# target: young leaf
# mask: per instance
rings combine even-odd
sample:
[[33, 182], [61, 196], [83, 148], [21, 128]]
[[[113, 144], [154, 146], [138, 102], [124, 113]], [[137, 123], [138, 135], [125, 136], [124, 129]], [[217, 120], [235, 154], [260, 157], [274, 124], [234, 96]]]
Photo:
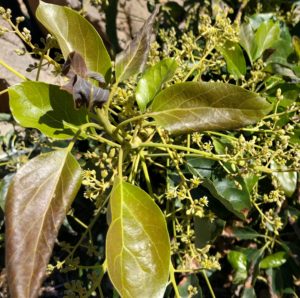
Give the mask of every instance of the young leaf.
[[[272, 161], [270, 165], [271, 169], [276, 170], [271, 174], [275, 177], [276, 177], [280, 188], [282, 189], [287, 197], [291, 197], [296, 190], [297, 188], [297, 172], [293, 172], [287, 171], [289, 167], [283, 166], [281, 166]], [[278, 172], [275, 171], [278, 170]]]
[[260, 261], [259, 266], [260, 268], [264, 269], [271, 268], [275, 268], [279, 267], [284, 264], [287, 260], [287, 256], [285, 251], [281, 251], [276, 253], [275, 253], [266, 257], [262, 260]]
[[255, 33], [254, 41], [256, 45], [256, 51], [252, 53], [252, 57], [253, 61], [257, 60], [258, 58], [262, 56], [263, 52], [267, 49], [271, 48], [280, 38], [280, 29], [279, 22], [275, 22], [272, 20], [267, 21], [269, 22], [264, 22], [260, 25]]
[[257, 52], [256, 51], [257, 46], [255, 42], [254, 41], [254, 31], [250, 23], [245, 23], [240, 26], [240, 30], [239, 34], [240, 44], [244, 49], [247, 53], [251, 64], [253, 63], [253, 53]]
[[151, 117], [153, 116], [157, 124], [168, 130], [171, 134], [178, 134], [187, 133], [204, 130], [225, 130], [239, 128], [256, 122], [270, 111], [271, 106], [265, 99], [254, 93], [237, 86], [229, 84], [212, 82], [207, 83], [203, 82], [183, 82], [172, 86], [160, 92], [153, 101]]
[[241, 48], [238, 43], [235, 43], [231, 41], [227, 40], [223, 46], [218, 48], [218, 49], [225, 59], [226, 60], [228, 72], [234, 76], [237, 79], [246, 74], [246, 63], [243, 52]]
[[227, 256], [227, 258], [229, 262], [235, 271], [233, 282], [237, 284], [243, 282], [247, 277], [247, 259], [246, 255], [241, 252], [231, 250]]
[[[66, 91], [73, 95], [73, 99], [75, 103], [76, 108], [79, 108], [84, 105], [91, 110], [95, 106], [102, 107], [103, 103], [107, 102], [109, 95], [109, 91], [100, 87], [104, 85], [105, 83], [104, 79], [101, 75], [94, 72], [89, 72], [83, 58], [79, 53], [75, 52], [71, 52], [68, 56], [67, 60], [63, 66], [62, 73], [66, 76], [70, 78], [69, 82], [65, 85], [60, 88]], [[88, 81], [89, 78], [93, 78], [94, 80], [93, 84]]]
[[109, 228], [106, 241], [106, 254], [108, 271], [111, 281], [122, 297], [163, 297], [164, 292], [167, 285], [169, 272], [170, 256], [170, 243], [166, 223], [163, 214], [149, 195], [139, 188], [116, 178], [111, 195], [110, 204], [111, 208], [112, 222]]
[[86, 123], [86, 109], [75, 110], [72, 96], [66, 92], [61, 90], [59, 86], [47, 84], [40, 82], [27, 81], [9, 88], [10, 106], [14, 118], [24, 127], [29, 127], [38, 129], [47, 136], [58, 139], [68, 139], [74, 136], [74, 132], [67, 126], [67, 123], [76, 128], [82, 124]]
[[6, 216], [6, 264], [9, 287], [11, 297], [30, 298], [38, 297], [39, 291], [54, 244], [59, 229], [70, 206], [78, 191], [81, 184], [81, 168], [73, 156], [66, 150], [59, 150], [40, 155], [32, 159], [20, 169], [14, 177], [8, 191], [5, 214]]
[[55, 36], [63, 53], [64, 58], [67, 59], [69, 53], [75, 51], [82, 55], [87, 65], [88, 70], [102, 74], [109, 82], [111, 67], [111, 60], [101, 38], [93, 26], [77, 12], [66, 7], [47, 3], [41, 1], [36, 12], [36, 16], [41, 23], [46, 27], [49, 32]]
[[174, 76], [177, 66], [176, 61], [170, 58], [166, 58], [155, 65], [146, 70], [139, 81], [137, 85], [136, 92], [136, 99], [140, 109], [143, 113], [145, 111], [147, 106], [153, 99], [161, 89], [162, 85], [172, 78]]
[[145, 23], [134, 39], [130, 43], [127, 48], [116, 56], [115, 66], [116, 78], [117, 81], [123, 81], [131, 76], [139, 73], [143, 71], [147, 60], [150, 47], [150, 45], [152, 30], [156, 15], [158, 12], [158, 7], [155, 10]]

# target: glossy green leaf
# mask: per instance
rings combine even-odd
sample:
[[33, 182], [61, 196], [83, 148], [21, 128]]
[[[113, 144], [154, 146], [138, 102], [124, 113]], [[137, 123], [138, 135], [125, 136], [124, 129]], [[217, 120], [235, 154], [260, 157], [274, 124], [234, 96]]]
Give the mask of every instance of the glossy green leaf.
[[227, 258], [233, 269], [235, 270], [234, 283], [239, 283], [243, 281], [247, 278], [247, 259], [246, 255], [241, 252], [232, 250], [228, 253]]
[[275, 268], [279, 267], [284, 264], [287, 260], [287, 256], [285, 251], [282, 251], [275, 253], [266, 257], [260, 261], [259, 266], [260, 268], [264, 269], [271, 268]]
[[59, 86], [46, 84], [41, 82], [35, 82], [27, 81], [9, 88], [10, 106], [13, 116], [23, 127], [27, 127], [39, 129], [41, 132], [50, 137], [58, 139], [67, 139], [74, 136], [74, 131], [70, 128], [73, 127], [76, 131], [80, 125], [86, 123], [86, 110], [83, 108], [79, 110], [75, 110], [72, 95], [64, 91], [60, 90]]
[[254, 31], [250, 23], [245, 23], [240, 26], [240, 30], [239, 34], [240, 44], [244, 49], [247, 53], [251, 64], [253, 63], [253, 53], [257, 52], [256, 51], [257, 46], [255, 42], [254, 41]]
[[225, 178], [223, 179], [212, 179], [214, 180], [205, 179], [203, 182], [203, 186], [207, 188], [214, 197], [218, 200], [230, 211], [243, 220], [251, 208], [250, 195], [245, 184], [242, 180], [238, 181], [241, 187], [241, 190], [235, 185], [234, 181]]
[[296, 190], [297, 186], [297, 172], [295, 172], [289, 171], [288, 167], [284, 166], [281, 166], [272, 161], [270, 165], [271, 169], [275, 171], [271, 173], [277, 180], [279, 184], [279, 186], [284, 192], [287, 197], [291, 197]]
[[152, 30], [155, 19], [158, 9], [156, 9], [148, 19], [143, 26], [136, 36], [130, 43], [127, 48], [117, 55], [116, 58], [115, 64], [116, 80], [120, 82], [125, 80], [129, 78], [130, 76], [135, 75], [143, 71], [147, 61], [148, 55], [150, 49], [150, 45]]
[[231, 41], [227, 40], [222, 47], [217, 47], [220, 52], [224, 57], [227, 65], [227, 69], [230, 74], [231, 74], [237, 79], [246, 74], [246, 63], [243, 52], [239, 44]]
[[280, 38], [280, 27], [279, 22], [275, 22], [272, 20], [267, 21], [269, 22], [264, 22], [260, 25], [255, 33], [254, 41], [256, 44], [256, 51], [251, 53], [253, 61], [257, 60], [258, 58], [262, 56], [263, 52], [267, 49], [271, 48]]
[[170, 58], [166, 58], [155, 65], [146, 70], [140, 79], [137, 85], [136, 92], [136, 100], [138, 104], [141, 111], [144, 112], [147, 106], [157, 94], [161, 89], [164, 83], [171, 79], [174, 75], [177, 67], [176, 61]]
[[137, 298], [142, 297], [163, 297], [164, 292], [168, 282], [170, 258], [170, 243], [166, 223], [163, 215], [161, 211], [149, 195], [139, 188], [135, 186], [120, 180], [120, 178], [115, 178], [114, 186], [111, 195], [110, 201], [112, 221], [108, 231], [106, 242], [106, 256], [109, 276], [113, 284], [123, 298], [129, 297], [133, 297]]
[[151, 106], [152, 110], [151, 116], [155, 119], [157, 124], [168, 130], [170, 133], [177, 134], [187, 133], [206, 130], [223, 130], [239, 128], [256, 122], [270, 111], [270, 105], [265, 99], [254, 93], [237, 86], [229, 84], [212, 82], [207, 83], [203, 82], [183, 82], [172, 86], [161, 91], [155, 98]]
[[201, 249], [214, 240], [217, 236], [221, 234], [223, 230], [226, 222], [220, 219], [217, 219], [213, 221], [206, 217], [204, 217], [200, 218], [196, 216], [194, 217], [194, 221], [195, 241], [196, 247]]
[[93, 26], [83, 17], [77, 12], [69, 8], [63, 6], [51, 4], [40, 1], [39, 5], [36, 12], [36, 16], [41, 23], [45, 26], [50, 33], [54, 35], [58, 42], [64, 57], [66, 60], [70, 52], [76, 51], [83, 57], [89, 70], [102, 74], [106, 78], [107, 82], [110, 78], [111, 66], [111, 60], [101, 38]]
[[39, 292], [59, 229], [71, 204], [77, 193], [81, 184], [81, 169], [75, 158], [65, 149], [51, 152], [37, 156], [24, 165], [17, 173], [14, 177], [8, 191], [5, 213], [6, 219], [6, 260], [7, 278], [11, 297], [20, 298], [34, 298], [39, 296]]

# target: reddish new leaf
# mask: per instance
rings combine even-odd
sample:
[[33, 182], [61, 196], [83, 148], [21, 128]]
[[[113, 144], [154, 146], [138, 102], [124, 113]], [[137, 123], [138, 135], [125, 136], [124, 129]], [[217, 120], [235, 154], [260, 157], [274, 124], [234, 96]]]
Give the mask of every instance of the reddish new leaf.
[[66, 150], [59, 150], [43, 154], [31, 160], [20, 169], [14, 177], [8, 191], [6, 206], [6, 264], [10, 297], [17, 298], [33, 298], [38, 297], [40, 287], [44, 277], [47, 265], [49, 261], [58, 231], [73, 200], [78, 192], [81, 182], [81, 168], [73, 156]]

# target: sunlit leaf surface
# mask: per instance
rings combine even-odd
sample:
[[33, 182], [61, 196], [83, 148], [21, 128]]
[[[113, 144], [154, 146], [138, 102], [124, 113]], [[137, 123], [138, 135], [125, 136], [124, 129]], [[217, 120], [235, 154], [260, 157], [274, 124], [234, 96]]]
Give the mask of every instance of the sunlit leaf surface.
[[149, 195], [139, 188], [135, 186], [116, 178], [112, 192], [110, 201], [112, 220], [107, 236], [106, 248], [106, 252], [108, 271], [110, 278], [115, 287], [123, 298], [129, 297], [140, 298], [145, 297], [154, 298], [163, 296], [168, 281], [170, 258], [170, 245], [168, 233], [165, 220], [163, 214]]
[[24, 127], [37, 128], [46, 135], [53, 138], [60, 139], [67, 139], [73, 137], [75, 133], [71, 128], [77, 129], [82, 124], [86, 123], [86, 109], [82, 108], [79, 110], [75, 110], [72, 95], [64, 91], [60, 90], [60, 86], [46, 84], [41, 82], [24, 82], [18, 85], [15, 85], [9, 88], [10, 106], [14, 118]]
[[71, 204], [77, 193], [81, 184], [81, 169], [79, 165], [72, 155], [66, 150], [59, 150], [40, 155], [32, 159], [20, 169], [14, 177], [8, 191], [5, 213], [6, 219], [6, 265], [9, 288], [11, 297], [18, 298], [33, 298], [38, 297], [39, 291], [53, 247], [59, 229]]
[[62, 51], [64, 58], [67, 59], [69, 53], [76, 51], [83, 57], [89, 70], [102, 74], [108, 81], [111, 68], [111, 60], [101, 38], [93, 26], [83, 17], [77, 12], [66, 7], [47, 3], [41, 1], [37, 9], [36, 14], [38, 19], [56, 38]]
[[207, 130], [225, 130], [239, 128], [256, 122], [262, 118], [266, 113], [270, 111], [270, 105], [265, 99], [254, 93], [237, 86], [229, 84], [212, 82], [207, 83], [201, 82], [183, 82], [172, 86], [160, 92], [153, 101], [151, 114], [159, 125], [166, 129], [171, 133], [176, 134]]

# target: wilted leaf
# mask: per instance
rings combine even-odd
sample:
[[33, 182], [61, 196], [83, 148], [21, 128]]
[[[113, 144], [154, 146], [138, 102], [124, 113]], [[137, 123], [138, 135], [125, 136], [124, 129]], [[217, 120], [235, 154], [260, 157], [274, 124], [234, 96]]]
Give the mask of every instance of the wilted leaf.
[[163, 296], [168, 281], [170, 258], [170, 243], [166, 223], [162, 213], [149, 195], [139, 188], [116, 178], [112, 192], [110, 201], [112, 220], [107, 236], [106, 245], [106, 256], [109, 276], [113, 284], [123, 298], [130, 297], [149, 297], [154, 298]]
[[[271, 169], [276, 170], [271, 174], [277, 178], [279, 185], [279, 186], [284, 192], [287, 197], [291, 197], [296, 190], [297, 186], [297, 172], [294, 172], [288, 171], [288, 167], [284, 166], [281, 166], [272, 161], [270, 165]], [[277, 170], [278, 172], [275, 171]]]
[[259, 264], [259, 267], [263, 269], [271, 268], [275, 268], [279, 267], [284, 264], [287, 260], [287, 256], [285, 251], [281, 251], [268, 256], [261, 260]]
[[143, 71], [147, 60], [150, 47], [150, 43], [151, 39], [152, 29], [158, 9], [158, 7], [148, 19], [143, 26], [136, 36], [130, 43], [127, 48], [116, 56], [115, 66], [116, 78], [117, 81], [123, 81], [131, 76], [139, 73]]
[[20, 169], [14, 177], [8, 191], [5, 214], [6, 216], [6, 266], [11, 297], [18, 298], [33, 298], [38, 297], [39, 291], [54, 244], [59, 229], [70, 206], [78, 191], [81, 184], [81, 170], [79, 165], [72, 155], [66, 150], [59, 150], [43, 154], [31, 160]]
[[157, 94], [161, 89], [162, 85], [173, 77], [175, 73], [177, 66], [176, 61], [170, 58], [166, 58], [155, 65], [146, 70], [140, 79], [137, 85], [136, 92], [136, 99], [141, 111], [144, 112], [147, 106]]
[[233, 129], [255, 123], [270, 111], [270, 104], [259, 95], [234, 85], [222, 83], [184, 82], [172, 86], [160, 92], [154, 99], [151, 107], [153, 112], [151, 114], [159, 125], [166, 129], [171, 133], [176, 134], [188, 133], [196, 131], [211, 130], [224, 130]]
[[36, 14], [38, 19], [56, 38], [62, 51], [64, 57], [66, 60], [70, 52], [76, 51], [83, 57], [89, 70], [102, 74], [109, 82], [111, 69], [111, 60], [101, 38], [93, 26], [77, 12], [69, 8], [63, 6], [51, 4], [40, 1], [40, 3], [37, 9]]
[[27, 81], [9, 88], [10, 106], [14, 118], [24, 127], [36, 128], [46, 135], [53, 138], [60, 139], [67, 139], [73, 137], [74, 133], [67, 125], [68, 122], [72, 127], [77, 127], [85, 123], [86, 123], [86, 109], [75, 110], [72, 96], [66, 92], [61, 90], [59, 86], [46, 84], [41, 82], [34, 82]]
[[231, 74], [237, 79], [246, 74], [246, 63], [243, 52], [241, 48], [238, 43], [235, 43], [231, 41], [227, 40], [222, 47], [217, 47], [220, 52], [224, 57], [227, 65], [227, 69], [230, 74]]

